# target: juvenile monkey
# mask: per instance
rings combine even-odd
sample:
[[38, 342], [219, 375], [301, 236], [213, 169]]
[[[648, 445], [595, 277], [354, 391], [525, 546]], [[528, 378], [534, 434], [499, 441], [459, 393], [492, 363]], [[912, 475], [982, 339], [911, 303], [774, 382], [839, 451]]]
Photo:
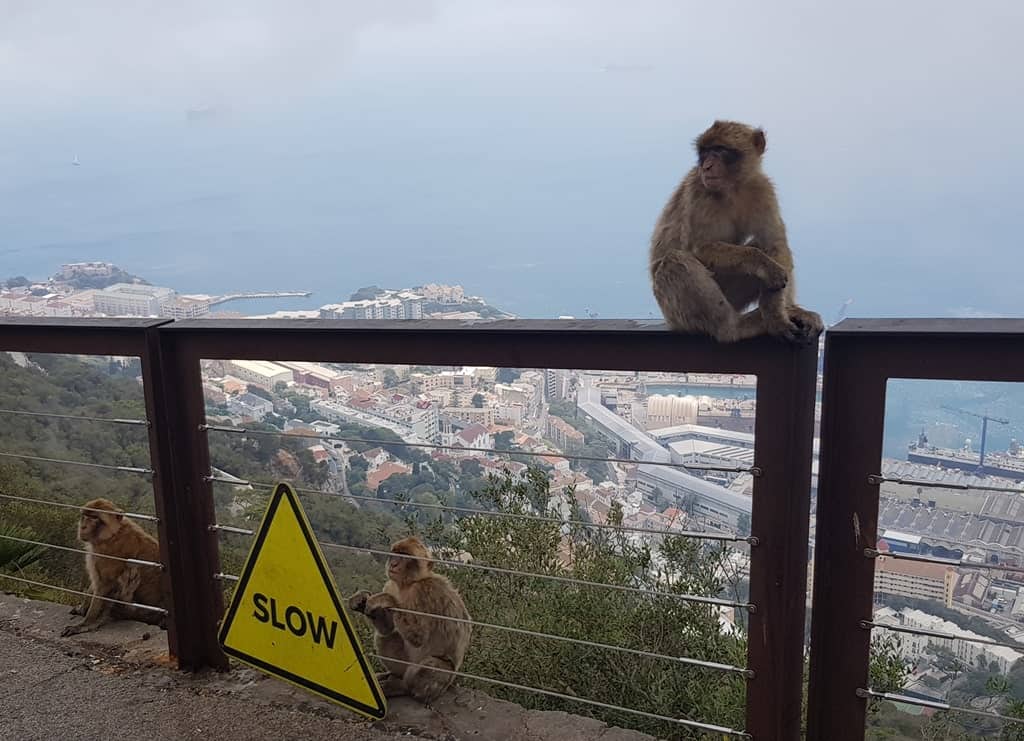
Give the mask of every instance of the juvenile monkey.
[[165, 616], [155, 612], [110, 602], [99, 597], [166, 608], [166, 599], [162, 588], [160, 570], [155, 567], [132, 564], [106, 556], [159, 562], [160, 556], [158, 541], [129, 519], [110, 501], [100, 498], [88, 502], [82, 507], [78, 528], [78, 537], [89, 553], [84, 560], [90, 582], [88, 607], [73, 609], [72, 614], [85, 614], [85, 618], [81, 623], [64, 627], [62, 637], [95, 630], [112, 620], [129, 619], [164, 626]]
[[684, 178], [664, 208], [654, 230], [650, 251], [650, 270], [654, 295], [670, 328], [678, 331], [706, 333], [723, 343], [769, 334], [796, 342], [812, 342], [823, 328], [820, 315], [796, 305], [792, 257], [773, 185], [760, 166], [767, 145], [764, 131], [739, 123], [718, 120], [695, 141], [699, 161]]
[[[366, 591], [357, 592], [349, 601], [350, 608], [365, 615], [374, 626], [376, 651], [384, 660], [387, 671], [379, 675], [385, 696], [408, 694], [426, 704], [435, 700], [450, 686], [463, 661], [471, 636], [471, 624], [393, 610], [398, 608], [469, 621], [470, 616], [459, 593], [444, 576], [434, 573], [429, 551], [417, 537], [409, 537], [393, 544], [387, 567], [387, 580], [381, 593], [373, 595]], [[431, 667], [448, 671], [432, 671]]]

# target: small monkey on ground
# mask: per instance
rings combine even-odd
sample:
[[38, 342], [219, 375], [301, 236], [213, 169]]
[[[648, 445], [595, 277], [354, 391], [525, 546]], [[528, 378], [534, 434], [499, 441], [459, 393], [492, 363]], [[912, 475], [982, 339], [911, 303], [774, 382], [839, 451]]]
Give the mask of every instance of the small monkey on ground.
[[160, 568], [133, 564], [105, 556], [160, 562], [159, 542], [128, 518], [110, 501], [100, 498], [88, 502], [82, 507], [78, 528], [78, 537], [89, 553], [84, 560], [90, 583], [88, 604], [72, 610], [72, 614], [85, 615], [85, 619], [79, 624], [66, 626], [61, 636], [68, 636], [95, 630], [112, 620], [129, 619], [165, 626], [165, 615], [152, 611], [111, 602], [104, 598], [164, 608], [167, 601], [163, 590]]
[[795, 304], [794, 265], [774, 188], [760, 164], [767, 145], [764, 131], [737, 122], [717, 121], [695, 140], [698, 162], [683, 179], [662, 212], [653, 233], [650, 251], [650, 270], [654, 295], [671, 330], [709, 334], [720, 342], [731, 342], [766, 334], [801, 343], [813, 341], [824, 327], [819, 315]]
[[[358, 592], [349, 599], [350, 608], [365, 615], [374, 626], [376, 652], [383, 658], [387, 671], [378, 675], [385, 695], [392, 696], [408, 694], [426, 704], [435, 700], [450, 686], [463, 661], [471, 636], [470, 616], [459, 593], [444, 576], [434, 573], [430, 552], [417, 537], [409, 537], [393, 544], [387, 567], [387, 579], [382, 592], [372, 595], [366, 591]], [[448, 620], [403, 612], [402, 609], [459, 620]]]

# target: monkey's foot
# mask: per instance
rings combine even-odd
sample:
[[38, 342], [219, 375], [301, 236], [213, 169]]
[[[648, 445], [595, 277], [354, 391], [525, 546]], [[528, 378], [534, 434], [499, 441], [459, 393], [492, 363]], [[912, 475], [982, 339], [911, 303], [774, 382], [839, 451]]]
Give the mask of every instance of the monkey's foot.
[[795, 306], [788, 310], [789, 322], [797, 328], [797, 334], [790, 340], [799, 344], [809, 344], [816, 341], [824, 327], [821, 317], [817, 313]]
[[390, 675], [381, 682], [381, 689], [385, 697], [394, 697], [407, 695], [408, 691], [402, 678]]
[[85, 610], [84, 606], [80, 605], [75, 605], [69, 610], [69, 614], [73, 616], [85, 616]]
[[90, 629], [83, 623], [79, 623], [81, 624], [69, 625], [64, 628], [61, 633], [61, 637], [67, 637], [79, 634], [87, 631]]
[[790, 320], [800, 326], [806, 331], [813, 334], [819, 333], [824, 329], [824, 325], [820, 315], [815, 312], [796, 306], [789, 308], [789, 316]]
[[369, 591], [363, 590], [351, 596], [348, 603], [350, 608], [356, 612], [365, 613], [367, 601], [371, 595]]
[[768, 328], [768, 334], [786, 342], [791, 342], [797, 345], [805, 345], [813, 340], [815, 336], [807, 327], [794, 318], [784, 317], [771, 322]]

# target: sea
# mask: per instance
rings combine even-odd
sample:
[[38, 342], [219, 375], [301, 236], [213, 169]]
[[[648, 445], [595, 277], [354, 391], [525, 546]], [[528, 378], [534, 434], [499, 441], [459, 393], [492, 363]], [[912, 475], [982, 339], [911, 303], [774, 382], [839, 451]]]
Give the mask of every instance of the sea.
[[[312, 291], [311, 297], [229, 302], [216, 310], [250, 315], [304, 309], [344, 300], [363, 285], [401, 288], [430, 282], [462, 285], [468, 293], [521, 317], [656, 318], [645, 262], [650, 229], [682, 166], [654, 148], [594, 141], [557, 128], [559, 122], [542, 122], [556, 136], [557, 146], [525, 134], [498, 145], [476, 125], [453, 118], [420, 120], [410, 129], [407, 111], [378, 110], [372, 118], [352, 109], [324, 122], [305, 119], [237, 122], [215, 118], [197, 123], [164, 111], [145, 121], [99, 120], [7, 130], [0, 121], [0, 172], [0, 276], [44, 278], [66, 262], [102, 260], [178, 292], [217, 294], [252, 291]], [[894, 381], [889, 389], [885, 455], [903, 458], [907, 445], [923, 430], [935, 444], [957, 447], [980, 435], [980, 420], [942, 406], [1010, 418], [1010, 425], [989, 424], [989, 448], [1004, 449], [1011, 438], [1024, 439], [1024, 389], [1008, 384]], [[608, 172], [630, 179], [628, 189]]]

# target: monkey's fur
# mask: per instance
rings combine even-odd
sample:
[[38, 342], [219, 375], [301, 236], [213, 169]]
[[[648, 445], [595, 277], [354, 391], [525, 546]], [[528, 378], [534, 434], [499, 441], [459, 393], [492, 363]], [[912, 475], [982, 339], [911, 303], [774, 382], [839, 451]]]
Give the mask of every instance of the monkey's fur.
[[739, 123], [718, 120], [695, 141], [699, 163], [689, 171], [664, 208], [654, 230], [650, 252], [650, 270], [654, 295], [670, 328], [677, 331], [709, 334], [720, 342], [732, 342], [768, 333], [797, 343], [813, 341], [824, 326], [819, 315], [796, 305], [792, 257], [773, 185], [760, 166], [767, 145], [764, 131]]
[[387, 571], [388, 579], [381, 593], [358, 592], [349, 599], [350, 608], [365, 615], [374, 626], [377, 654], [397, 661], [383, 661], [388, 671], [378, 674], [385, 695], [394, 696], [408, 694], [424, 703], [435, 701], [451, 684], [464, 659], [471, 635], [471, 623], [427, 617], [390, 609], [397, 608], [469, 621], [470, 616], [459, 593], [444, 576], [433, 573], [433, 563], [428, 560], [431, 554], [417, 537], [409, 537], [392, 545]]
[[112, 620], [123, 619], [136, 620], [165, 627], [166, 616], [159, 613], [110, 602], [99, 597], [165, 608], [167, 602], [163, 589], [160, 569], [154, 567], [135, 565], [104, 556], [112, 556], [158, 562], [160, 558], [158, 541], [129, 519], [110, 501], [100, 498], [87, 502], [82, 508], [78, 528], [78, 537], [89, 553], [85, 559], [85, 566], [90, 580], [88, 609], [84, 605], [72, 610], [72, 614], [85, 614], [85, 618], [81, 623], [64, 627], [62, 637], [95, 630]]

